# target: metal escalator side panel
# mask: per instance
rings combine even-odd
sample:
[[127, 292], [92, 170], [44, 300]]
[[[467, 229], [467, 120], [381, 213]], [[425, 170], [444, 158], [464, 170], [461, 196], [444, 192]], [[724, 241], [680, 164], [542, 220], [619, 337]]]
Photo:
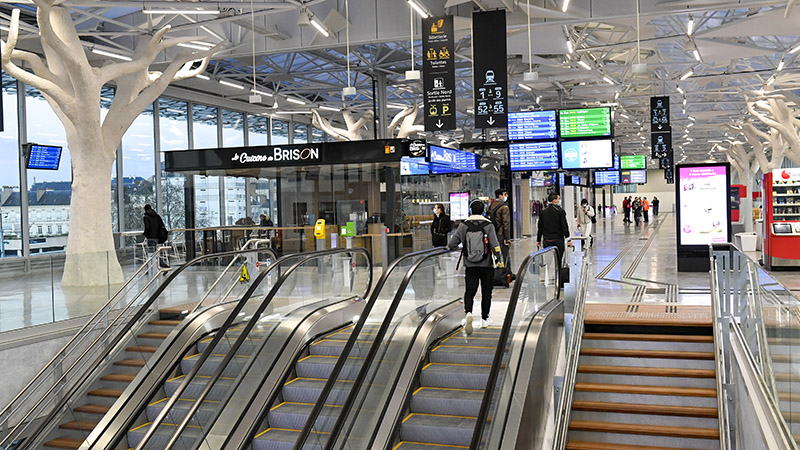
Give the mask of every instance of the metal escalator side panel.
[[240, 387], [229, 400], [206, 436], [206, 448], [238, 448], [252, 436], [260, 424], [265, 412], [276, 397], [281, 386], [281, 381], [285, 379], [299, 355], [312, 339], [318, 336], [352, 321], [362, 313], [366, 302], [349, 299], [315, 309], [304, 316], [289, 334], [280, 348], [273, 355], [271, 363], [253, 367], [270, 367], [265, 371], [251, 370], [246, 373], [239, 383]]
[[[514, 340], [524, 339], [522, 355], [516, 368], [516, 375], [513, 386], [503, 386], [501, 394], [495, 407], [494, 421], [490, 424], [494, 429], [485, 448], [493, 449], [538, 448], [549, 448], [552, 444], [555, 420], [555, 378], [560, 361], [559, 354], [563, 352], [564, 301], [554, 301], [538, 312], [532, 319], [526, 331], [515, 334]], [[512, 360], [509, 364], [509, 372], [513, 371]], [[504, 408], [506, 413], [500, 415]]]

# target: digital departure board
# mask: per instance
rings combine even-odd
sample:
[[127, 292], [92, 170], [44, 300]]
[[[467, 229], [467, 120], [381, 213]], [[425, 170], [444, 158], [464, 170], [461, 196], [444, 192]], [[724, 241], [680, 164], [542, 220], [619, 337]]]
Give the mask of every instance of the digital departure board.
[[613, 151], [612, 140], [561, 141], [561, 165], [563, 170], [590, 169], [609, 169], [613, 167]]
[[621, 155], [621, 169], [646, 169], [646, 159], [645, 155]]
[[58, 146], [47, 146], [35, 144], [30, 144], [28, 153], [27, 168], [29, 169], [58, 170], [62, 151], [62, 147]]
[[479, 172], [478, 159], [477, 155], [472, 153], [429, 144], [428, 149], [431, 173], [436, 174], [464, 173]]
[[621, 173], [621, 184], [647, 184], [647, 170], [622, 170]]
[[548, 111], [538, 111], [516, 112], [509, 113], [508, 118], [508, 140], [512, 141], [517, 140], [534, 140], [557, 139], [557, 119], [555, 110]]
[[592, 137], [612, 137], [612, 131], [611, 112], [609, 107], [602, 107], [600, 108], [568, 109], [559, 111], [559, 130], [561, 139], [566, 139]]
[[536, 143], [509, 143], [509, 152], [510, 170], [515, 171], [544, 170], [557, 170], [559, 167], [558, 146], [558, 142], [540, 142]]
[[616, 185], [620, 184], [620, 171], [616, 170], [607, 170], [605, 171], [598, 171], [594, 172], [595, 180], [595, 185], [599, 186], [604, 185]]

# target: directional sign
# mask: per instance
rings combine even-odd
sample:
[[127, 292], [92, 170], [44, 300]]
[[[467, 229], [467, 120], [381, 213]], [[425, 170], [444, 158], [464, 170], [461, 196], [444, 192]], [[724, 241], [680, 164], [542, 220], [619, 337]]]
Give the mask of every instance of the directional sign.
[[455, 90], [454, 45], [453, 16], [443, 16], [443, 17], [423, 19], [423, 84], [425, 95], [425, 131], [436, 131], [451, 130], [456, 128]]
[[507, 93], [508, 89], [507, 70], [506, 12], [502, 10], [485, 12], [477, 12], [473, 14], [472, 36], [473, 56], [473, 81], [475, 93], [475, 128], [507, 128]]
[[651, 132], [671, 131], [670, 118], [670, 107], [669, 105], [670, 99], [667, 95], [662, 97], [651, 97]]
[[667, 184], [674, 184], [674, 169], [675, 168], [671, 167], [669, 168], [665, 168], [664, 170], [664, 174], [665, 180]]
[[672, 145], [671, 132], [661, 132], [657, 133], [651, 133], [651, 157], [654, 159], [659, 159], [672, 152]]
[[659, 168], [662, 169], [671, 169], [674, 165], [674, 159], [672, 151], [670, 151], [666, 156], [662, 157], [659, 161]]

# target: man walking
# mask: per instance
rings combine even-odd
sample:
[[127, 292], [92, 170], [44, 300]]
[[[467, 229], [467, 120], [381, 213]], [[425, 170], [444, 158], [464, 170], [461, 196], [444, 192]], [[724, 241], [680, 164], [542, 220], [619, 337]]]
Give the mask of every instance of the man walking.
[[465, 292], [464, 297], [465, 319], [461, 322], [467, 334], [471, 334], [473, 330], [473, 319], [472, 312], [474, 300], [479, 284], [481, 288], [481, 314], [480, 327], [485, 328], [491, 325], [492, 321], [489, 316], [493, 286], [494, 268], [491, 253], [498, 259], [497, 267], [502, 268], [504, 262], [500, 259], [502, 255], [499, 242], [493, 224], [483, 216], [484, 204], [478, 200], [474, 200], [470, 205], [470, 215], [465, 221], [461, 223], [451, 237], [448, 246], [452, 250], [457, 248], [459, 244], [463, 244], [462, 256], [465, 267]]
[[[157, 250], [158, 245], [166, 242], [168, 237], [168, 232], [161, 217], [156, 211], [152, 209], [151, 205], [147, 204], [144, 207], [144, 213], [143, 220], [144, 228], [143, 235], [147, 241], [148, 251], [153, 252]], [[169, 265], [159, 257], [159, 267], [165, 269], [169, 268]]]
[[644, 222], [647, 223], [649, 222], [649, 215], [650, 203], [648, 202], [646, 197], [643, 197], [642, 202], [642, 203]]
[[629, 223], [631, 222], [630, 218], [631, 206], [631, 200], [630, 196], [624, 198], [622, 204], [624, 216], [623, 223]]
[[509, 250], [511, 235], [511, 218], [510, 209], [507, 203], [508, 197], [508, 190], [500, 188], [495, 191], [496, 198], [492, 202], [489, 208], [489, 217], [495, 228], [501, 249], [503, 262], [506, 266], [495, 274], [499, 285], [503, 285], [507, 286], [509, 282], [513, 281], [515, 277], [511, 271], [509, 257]]
[[537, 248], [542, 246], [547, 247], [554, 245], [557, 249], [559, 268], [565, 251], [565, 238], [569, 247], [574, 247], [571, 239], [565, 211], [560, 206], [560, 195], [556, 193], [551, 193], [548, 198], [550, 205], [542, 211], [538, 224], [537, 239]]
[[659, 204], [660, 202], [658, 198], [654, 196], [653, 200], [652, 201], [653, 215], [656, 216], [658, 215], [659, 211]]

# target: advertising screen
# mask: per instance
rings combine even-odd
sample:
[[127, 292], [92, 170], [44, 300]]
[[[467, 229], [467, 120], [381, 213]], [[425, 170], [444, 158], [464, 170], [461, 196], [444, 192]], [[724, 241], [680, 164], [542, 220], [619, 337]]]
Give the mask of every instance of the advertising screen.
[[478, 163], [478, 157], [473, 153], [451, 149], [434, 145], [429, 145], [429, 151], [430, 171], [434, 174], [469, 173], [480, 171]]
[[679, 245], [685, 245], [706, 246], [712, 243], [728, 242], [729, 232], [729, 182], [726, 165], [709, 165], [707, 166], [684, 166], [678, 168], [678, 182], [679, 222], [678, 226], [679, 238]]
[[621, 173], [621, 184], [647, 184], [647, 170], [622, 170]]
[[568, 139], [590, 137], [612, 137], [612, 125], [610, 108], [606, 107], [598, 108], [568, 109], [559, 111], [559, 125], [560, 137], [563, 139]]
[[451, 219], [456, 220], [466, 220], [469, 215], [469, 193], [463, 192], [449, 193], [450, 203], [450, 211]]
[[58, 146], [48, 146], [32, 144], [29, 147], [29, 153], [27, 163], [27, 169], [58, 170], [62, 151], [62, 147]]
[[402, 157], [400, 163], [400, 169], [401, 175], [428, 175], [429, 173], [428, 164], [424, 157]]
[[623, 155], [620, 157], [621, 163], [621, 169], [646, 169], [646, 159], [645, 155]]
[[559, 166], [558, 151], [558, 142], [541, 142], [537, 143], [509, 143], [509, 152], [510, 170], [515, 171], [544, 170], [557, 170]]
[[608, 170], [610, 171], [598, 171], [594, 172], [595, 180], [595, 185], [599, 186], [602, 185], [616, 185], [620, 184], [620, 171]]
[[561, 153], [562, 169], [568, 170], [575, 169], [607, 169], [613, 167], [613, 148], [611, 140], [592, 140], [590, 141], [577, 141], [561, 142]]
[[538, 111], [516, 112], [509, 113], [508, 118], [508, 141], [521, 140], [534, 140], [557, 139], [557, 123], [555, 110], [549, 111]]

